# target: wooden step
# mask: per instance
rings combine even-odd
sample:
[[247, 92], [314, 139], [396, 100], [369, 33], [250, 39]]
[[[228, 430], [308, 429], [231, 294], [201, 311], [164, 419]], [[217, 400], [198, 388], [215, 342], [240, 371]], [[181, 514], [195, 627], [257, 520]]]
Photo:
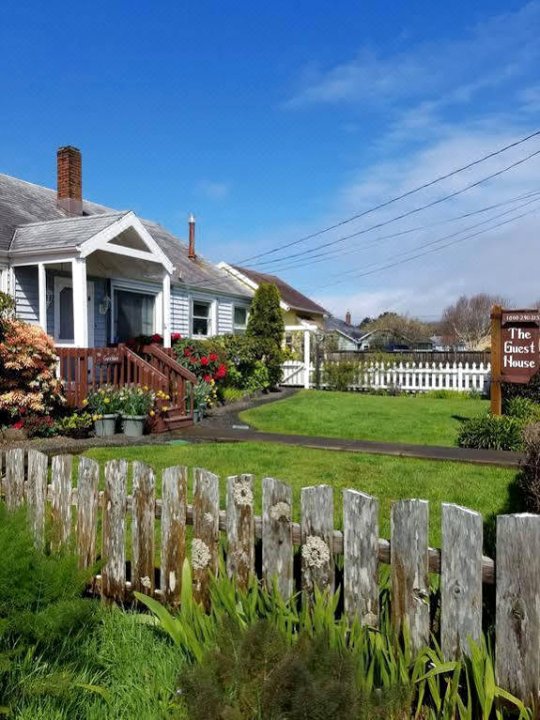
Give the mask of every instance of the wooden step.
[[168, 413], [164, 420], [165, 425], [169, 431], [193, 425], [193, 415], [172, 414]]

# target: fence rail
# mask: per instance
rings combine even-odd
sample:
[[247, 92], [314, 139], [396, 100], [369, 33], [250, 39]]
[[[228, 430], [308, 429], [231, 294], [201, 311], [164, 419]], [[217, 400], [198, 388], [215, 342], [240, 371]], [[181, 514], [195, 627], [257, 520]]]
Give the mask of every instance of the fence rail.
[[[540, 515], [500, 515], [497, 520], [497, 565], [482, 554], [483, 522], [480, 513], [452, 504], [442, 505], [442, 551], [428, 546], [429, 504], [421, 499], [395, 501], [391, 511], [391, 541], [379, 538], [379, 500], [356, 490], [344, 490], [342, 501], [342, 531], [334, 529], [334, 490], [326, 484], [301, 490], [300, 523], [293, 522], [292, 488], [273, 478], [262, 479], [262, 516], [254, 516], [254, 478], [247, 473], [226, 478], [226, 510], [219, 510], [220, 482], [217, 476], [203, 469], [194, 470], [192, 502], [188, 504], [188, 470], [183, 467], [166, 468], [161, 475], [162, 498], [156, 497], [156, 475], [148, 465], [134, 461], [131, 469], [125, 460], [112, 460], [104, 466], [104, 490], [99, 490], [100, 467], [96, 461], [81, 456], [76, 469], [73, 456], [53, 456], [49, 476], [48, 457], [34, 450], [17, 449], [6, 451], [3, 465], [2, 492], [9, 509], [27, 503], [29, 523], [38, 546], [44, 543], [46, 517], [54, 550], [75, 542], [81, 568], [90, 568], [101, 555], [102, 570], [95, 582], [105, 600], [125, 601], [134, 589], [174, 604], [179, 603], [183, 561], [189, 553], [185, 527], [193, 525], [190, 553], [196, 599], [208, 605], [210, 575], [218, 571], [220, 532], [226, 535], [227, 572], [243, 587], [256, 570], [255, 542], [262, 540], [262, 580], [277, 584], [285, 598], [295, 592], [294, 558], [295, 546], [300, 546], [301, 569], [300, 588], [308, 601], [316, 589], [334, 591], [336, 584], [336, 556], [343, 556], [342, 590], [346, 615], [375, 628], [379, 619], [379, 562], [391, 564], [391, 615], [395, 627], [408, 626], [414, 648], [430, 643], [429, 572], [440, 574], [440, 642], [447, 659], [468, 651], [468, 639], [481, 637], [483, 589], [486, 584], [495, 584], [496, 620], [496, 667], [498, 684], [527, 702], [539, 696], [540, 674]], [[126, 543], [131, 549], [131, 563], [126, 562]], [[132, 477], [132, 492], [128, 495], [128, 477]], [[78, 483], [71, 487], [75, 469]]]
[[[460, 363], [421, 363], [394, 363], [386, 361], [357, 363], [352, 380], [348, 385], [350, 391], [364, 391], [370, 389], [398, 389], [405, 392], [423, 392], [442, 389], [460, 392], [474, 391], [485, 392], [489, 384], [491, 368], [490, 363]], [[285, 386], [305, 386], [305, 362], [292, 360], [284, 363], [281, 384]], [[326, 388], [324, 364], [320, 368], [320, 388]], [[313, 363], [310, 367], [310, 387], [315, 386], [315, 368]]]

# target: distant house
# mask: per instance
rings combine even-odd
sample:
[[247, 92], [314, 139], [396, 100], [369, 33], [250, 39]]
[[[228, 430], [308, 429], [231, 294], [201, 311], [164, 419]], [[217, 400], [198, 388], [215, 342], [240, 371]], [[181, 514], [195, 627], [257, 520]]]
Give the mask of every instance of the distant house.
[[23, 320], [41, 325], [55, 340], [58, 347], [92, 348], [114, 344], [138, 335], [163, 334], [165, 348], [169, 346], [172, 333], [200, 337], [243, 331], [245, 327], [252, 293], [233, 276], [202, 258], [195, 247], [195, 220], [190, 218], [188, 244], [157, 223], [141, 218], [131, 210], [119, 211], [82, 199], [82, 162], [80, 150], [70, 146], [59, 149], [57, 155], [57, 189], [53, 190], [0, 174], [0, 288], [15, 297], [17, 315]]
[[329, 314], [324, 308], [297, 290], [277, 276], [230, 264], [221, 261], [217, 266], [231, 275], [237, 282], [242, 283], [249, 292], [253, 295], [261, 283], [272, 283], [279, 289], [281, 299], [280, 303], [283, 315], [286, 331], [307, 329], [308, 330], [318, 329], [323, 330], [325, 325], [325, 320]]
[[400, 335], [393, 332], [382, 330], [373, 330], [363, 334], [359, 342], [359, 350], [365, 351], [374, 350], [381, 350], [387, 352], [412, 352], [433, 351], [433, 339], [427, 337], [420, 340], [412, 340], [403, 335]]
[[329, 336], [335, 339], [335, 346], [338, 351], [346, 351], [355, 352], [361, 350], [361, 341], [365, 334], [357, 327], [351, 324], [351, 316], [348, 312], [344, 321], [333, 316], [329, 316], [325, 321], [325, 333]]

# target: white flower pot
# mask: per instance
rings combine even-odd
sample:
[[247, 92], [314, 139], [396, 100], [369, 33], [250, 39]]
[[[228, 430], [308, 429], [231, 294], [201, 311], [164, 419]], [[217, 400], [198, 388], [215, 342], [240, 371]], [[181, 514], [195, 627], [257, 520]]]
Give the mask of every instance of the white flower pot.
[[94, 421], [94, 425], [95, 433], [97, 437], [107, 437], [111, 436], [115, 434], [116, 427], [117, 415], [115, 414], [106, 414], [99, 419]]
[[125, 415], [122, 418], [123, 433], [127, 436], [132, 437], [139, 437], [143, 436], [146, 417], [147, 416]]

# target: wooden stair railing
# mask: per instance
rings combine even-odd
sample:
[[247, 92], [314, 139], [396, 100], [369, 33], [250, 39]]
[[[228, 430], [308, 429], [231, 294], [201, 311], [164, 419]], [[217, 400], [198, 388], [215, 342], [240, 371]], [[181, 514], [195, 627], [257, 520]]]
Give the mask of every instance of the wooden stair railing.
[[171, 410], [177, 411], [178, 417], [185, 416], [193, 418], [194, 401], [193, 385], [198, 382], [197, 376], [178, 362], [168, 351], [155, 344], [150, 344], [141, 348], [141, 354], [153, 368], [169, 378], [169, 384], [168, 393], [171, 398]]
[[135, 385], [146, 386], [156, 392], [169, 393], [169, 376], [123, 345], [111, 348], [78, 348], [56, 347], [58, 358], [58, 375], [64, 385], [64, 392], [68, 405], [74, 407], [82, 407], [89, 392], [106, 385], [120, 388]]

